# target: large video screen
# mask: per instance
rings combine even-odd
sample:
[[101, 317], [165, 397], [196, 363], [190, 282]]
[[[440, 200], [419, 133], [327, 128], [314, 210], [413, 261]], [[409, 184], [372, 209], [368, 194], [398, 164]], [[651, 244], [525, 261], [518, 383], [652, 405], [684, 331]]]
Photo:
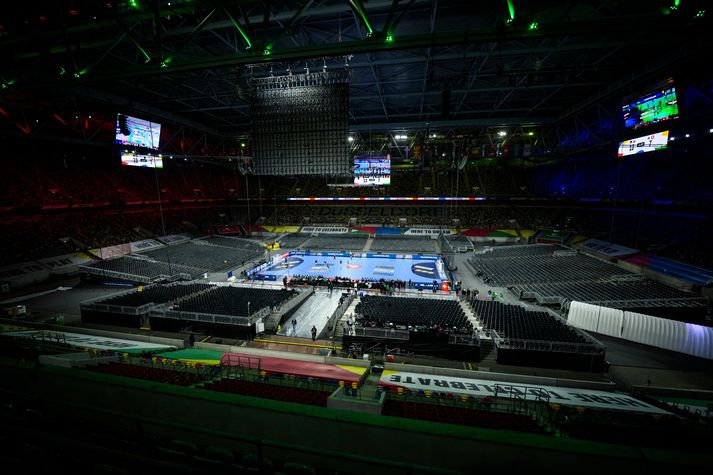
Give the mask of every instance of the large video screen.
[[629, 127], [638, 128], [677, 118], [679, 115], [676, 90], [671, 79], [668, 79], [660, 88], [623, 106], [623, 111], [625, 127]]
[[354, 159], [354, 186], [369, 186], [390, 185], [390, 156], [356, 156]]
[[645, 136], [634, 138], [619, 143], [618, 156], [619, 157], [665, 149], [668, 147], [669, 131], [661, 132]]
[[123, 151], [121, 155], [121, 162], [123, 166], [131, 166], [153, 168], [163, 168], [163, 160], [161, 155], [142, 154], [129, 151]]
[[[153, 149], [157, 150], [159, 146], [161, 128], [161, 124], [155, 123], [145, 120], [126, 115], [118, 115], [116, 126], [116, 144], [128, 145]], [[121, 123], [122, 117], [125, 118], [127, 130], [122, 131]], [[128, 135], [123, 134], [128, 131]]]

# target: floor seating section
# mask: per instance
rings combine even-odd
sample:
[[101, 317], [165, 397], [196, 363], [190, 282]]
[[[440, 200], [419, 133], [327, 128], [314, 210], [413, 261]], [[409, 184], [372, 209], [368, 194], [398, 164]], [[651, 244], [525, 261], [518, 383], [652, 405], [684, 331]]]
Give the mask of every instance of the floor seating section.
[[362, 297], [355, 309], [359, 323], [363, 326], [379, 327], [394, 326], [439, 328], [445, 331], [452, 331], [458, 333], [468, 333], [472, 332], [472, 327], [458, 301], [417, 298], [378, 296], [367, 295]]
[[526, 295], [530, 292], [539, 295], [541, 299], [555, 298], [559, 297], [574, 301], [590, 303], [605, 304], [614, 308], [645, 307], [654, 306], [677, 307], [705, 306], [705, 301], [700, 299], [691, 292], [681, 290], [653, 281], [644, 280], [635, 282], [617, 282], [555, 283], [521, 284], [513, 286], [513, 291], [518, 295]]
[[99, 261], [81, 267], [81, 271], [91, 274], [100, 275], [106, 275], [131, 281], [150, 283], [157, 280], [178, 278], [180, 273], [192, 278], [198, 275], [199, 271], [196, 268], [184, 266], [174, 262], [169, 263], [143, 258], [139, 258], [128, 256], [122, 256], [122, 257]]
[[220, 315], [239, 316], [246, 316], [251, 315], [265, 307], [277, 307], [295, 295], [297, 291], [284, 289], [269, 289], [234, 287], [215, 287], [206, 292], [197, 294], [189, 297], [174, 306], [172, 310]]
[[137, 290], [130, 293], [109, 298], [100, 302], [101, 304], [134, 307], [138, 307], [150, 303], [160, 304], [174, 301], [186, 296], [213, 287], [208, 284], [195, 283], [185, 285], [181, 284], [161, 285], [160, 284], [146, 287], [139, 291]]
[[[193, 268], [202, 271], [214, 271], [242, 265], [246, 261], [256, 256], [259, 252], [257, 245], [250, 249], [230, 247], [223, 245], [217, 245], [200, 241], [193, 241], [185, 243], [169, 246], [143, 253], [141, 254], [151, 259], [171, 264], [177, 264]], [[230, 238], [220, 238], [225, 240]]]
[[468, 261], [478, 275], [487, 283], [511, 288], [515, 294], [527, 298], [533, 298], [542, 304], [553, 304], [576, 300], [618, 308], [675, 307], [705, 307], [705, 301], [692, 293], [644, 279], [640, 276], [615, 265], [558, 245], [541, 244], [537, 245], [499, 247], [474, 257]]
[[565, 251], [561, 246], [553, 245], [535, 245], [533, 246], [501, 247], [477, 256], [470, 261], [478, 272], [490, 280], [493, 284], [501, 286], [510, 286], [518, 284], [552, 282], [579, 282], [600, 280], [628, 273], [622, 269], [612, 264], [580, 254], [561, 256], [556, 256], [555, 251]]
[[498, 302], [483, 300], [475, 297], [470, 300], [474, 313], [481, 321], [486, 331], [495, 330], [499, 336], [512, 339], [519, 339], [576, 343], [588, 343], [587, 339], [576, 330], [547, 312], [537, 311], [530, 311], [519, 305], [509, 305]]

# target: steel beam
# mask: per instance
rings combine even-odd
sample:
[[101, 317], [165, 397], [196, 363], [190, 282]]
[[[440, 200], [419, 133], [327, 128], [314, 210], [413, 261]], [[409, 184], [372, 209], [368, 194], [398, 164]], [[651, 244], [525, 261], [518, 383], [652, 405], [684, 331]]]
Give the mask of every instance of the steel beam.
[[[599, 37], [604, 29], [608, 34], [623, 33], [632, 34], [631, 18], [618, 19], [608, 18], [600, 20], [564, 22], [560, 24], [544, 25], [536, 30], [530, 31], [525, 28], [514, 28], [503, 30], [499, 28], [487, 28], [438, 33], [434, 35], [424, 34], [399, 37], [396, 41], [388, 43], [376, 38], [307, 46], [273, 51], [268, 56], [258, 52], [242, 55], [232, 54], [171, 63], [166, 69], [156, 65], [150, 65], [99, 75], [86, 75], [78, 80], [86, 82], [108, 80], [183, 71], [188, 71], [251, 64], [260, 64], [300, 60], [319, 57], [343, 56], [348, 54], [369, 53], [379, 51], [389, 51], [490, 42], [501, 42], [526, 38], [535, 39], [568, 36], [574, 31], [580, 36], [590, 36]], [[684, 29], [689, 34], [704, 30], [708, 25], [699, 23], [664, 21], [660, 17], [638, 16], [637, 31], [654, 31], [660, 34], [662, 30], [669, 34], [675, 34]], [[43, 86], [51, 85], [45, 82]]]
[[426, 127], [431, 129], [463, 128], [497, 126], [534, 126], [547, 125], [552, 123], [553, 119], [549, 117], [529, 117], [526, 121], [521, 117], [506, 117], [502, 118], [482, 119], [432, 120], [414, 121], [401, 121], [355, 124], [350, 125], [349, 130], [353, 132], [368, 132], [375, 129], [386, 130], [395, 130], [399, 129], [412, 130], [420, 130]]

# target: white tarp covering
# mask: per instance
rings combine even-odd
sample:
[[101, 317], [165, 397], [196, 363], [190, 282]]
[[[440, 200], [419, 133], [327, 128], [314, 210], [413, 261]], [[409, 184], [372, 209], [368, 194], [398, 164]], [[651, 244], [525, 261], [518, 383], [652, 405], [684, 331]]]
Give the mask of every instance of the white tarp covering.
[[570, 304], [568, 316], [568, 325], [585, 330], [592, 331], [596, 331], [598, 323], [600, 308], [600, 306], [574, 301]]
[[621, 310], [604, 307], [600, 307], [600, 314], [596, 332], [602, 334], [610, 336], [619, 337], [621, 336], [624, 316], [624, 312]]
[[568, 316], [568, 325], [590, 331], [668, 350], [679, 352], [708, 359], [713, 359], [713, 328], [699, 325], [632, 312], [623, 312], [619, 310], [573, 301], [570, 305]]
[[713, 359], [713, 328], [688, 323], [685, 324], [686, 336], [686, 340], [682, 351], [688, 354], [708, 359]]

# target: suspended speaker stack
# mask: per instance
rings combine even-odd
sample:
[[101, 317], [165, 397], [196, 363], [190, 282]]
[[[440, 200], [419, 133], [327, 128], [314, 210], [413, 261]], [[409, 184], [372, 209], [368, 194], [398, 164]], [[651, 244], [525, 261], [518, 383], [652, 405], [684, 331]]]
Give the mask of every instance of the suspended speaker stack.
[[250, 82], [250, 106], [254, 163], [254, 173], [260, 175], [323, 175], [327, 176], [348, 175], [352, 173], [349, 153], [348, 134], [348, 110], [349, 104], [347, 71], [325, 71], [321, 72], [291, 75], [277, 77], [253, 78]]

